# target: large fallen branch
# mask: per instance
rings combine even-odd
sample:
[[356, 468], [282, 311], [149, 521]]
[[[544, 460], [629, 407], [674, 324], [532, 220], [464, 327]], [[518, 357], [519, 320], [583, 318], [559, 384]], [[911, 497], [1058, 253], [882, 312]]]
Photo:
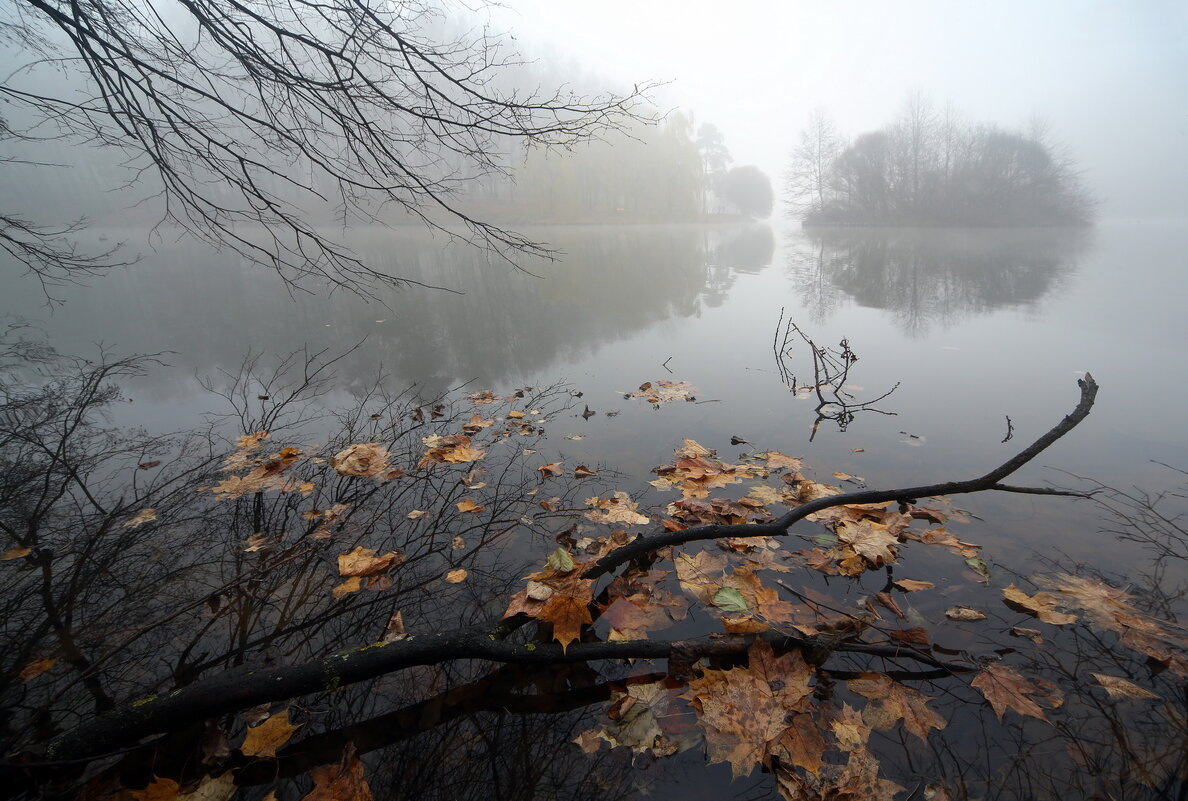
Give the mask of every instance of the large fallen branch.
[[[507, 641], [507, 637], [527, 620], [520, 618], [386, 643], [375, 643], [296, 665], [254, 670], [229, 671], [166, 694], [144, 699], [101, 715], [51, 740], [44, 756], [49, 761], [81, 760], [115, 752], [148, 736], [176, 730], [227, 713], [349, 685], [414, 666], [475, 659], [526, 665], [631, 658], [666, 658], [673, 655], [707, 656], [743, 653], [758, 636], [786, 647], [811, 647], [816, 641], [771, 631], [761, 635], [712, 635], [685, 641], [644, 640], [558, 644], [524, 644]], [[773, 522], [761, 524], [713, 525], [642, 537], [606, 555], [584, 574], [588, 578], [600, 576], [653, 550], [687, 542], [733, 536], [781, 535], [794, 523], [815, 512], [835, 506], [893, 501], [992, 490], [1078, 496], [1082, 493], [1005, 485], [1000, 483], [1075, 427], [1090, 412], [1098, 387], [1088, 373], [1080, 384], [1081, 399], [1072, 413], [1016, 456], [977, 479], [897, 489], [864, 491], [824, 497], [797, 507]], [[840, 642], [832, 650], [884, 657], [907, 658], [947, 673], [971, 669], [965, 666], [948, 664], [909, 648]]]

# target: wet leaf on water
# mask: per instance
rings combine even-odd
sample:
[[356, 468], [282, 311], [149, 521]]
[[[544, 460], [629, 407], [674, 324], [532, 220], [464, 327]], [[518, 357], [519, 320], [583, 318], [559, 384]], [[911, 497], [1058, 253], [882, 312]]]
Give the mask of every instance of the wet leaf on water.
[[723, 587], [716, 592], [713, 597], [713, 605], [727, 612], [731, 612], [740, 613], [749, 611], [746, 601], [738, 590], [728, 587]]
[[1160, 699], [1160, 696], [1122, 678], [1104, 674], [1092, 673], [1097, 682], [1112, 698], [1129, 699]]
[[248, 729], [244, 742], [240, 749], [245, 756], [275, 757], [277, 748], [288, 742], [294, 734], [303, 724], [291, 725], [287, 709], [277, 714], [272, 716], [253, 728]]
[[986, 614], [976, 609], [964, 606], [953, 606], [945, 611], [945, 616], [952, 620], [961, 621], [978, 621], [986, 619]]
[[465, 581], [469, 574], [466, 569], [459, 568], [448, 572], [444, 578], [444, 582], [455, 584]]
[[559, 547], [551, 552], [546, 561], [546, 566], [551, 569], [559, 573], [567, 573], [575, 570], [575, 564], [570, 554], [563, 547]]
[[142, 509], [133, 517], [123, 523], [123, 527], [136, 528], [143, 524], [157, 519], [157, 514], [155, 510], [150, 508]]
[[1043, 710], [1031, 696], [1047, 696], [1048, 692], [1033, 683], [1008, 666], [997, 664], [992, 664], [985, 667], [970, 684], [979, 690], [990, 704], [1000, 722], [1008, 709], [1024, 715], [1047, 721]]
[[455, 504], [460, 514], [461, 513], [477, 513], [483, 511], [486, 506], [479, 504], [471, 499], [463, 499]]
[[54, 658], [42, 658], [28, 662], [23, 668], [17, 676], [23, 681], [29, 681], [44, 673], [52, 668], [56, 661]]

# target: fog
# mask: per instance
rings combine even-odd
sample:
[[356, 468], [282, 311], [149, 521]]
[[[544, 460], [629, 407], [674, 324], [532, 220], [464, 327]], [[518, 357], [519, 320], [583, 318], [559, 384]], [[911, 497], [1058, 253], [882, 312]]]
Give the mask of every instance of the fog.
[[1099, 199], [1101, 219], [1188, 217], [1188, 5], [1177, 2], [1001, 2], [986, 4], [917, 1], [882, 4], [843, 2], [830, 4], [653, 0], [645, 3], [609, 0], [596, 4], [534, 0], [512, 0], [506, 8], [491, 13], [493, 25], [509, 27], [527, 53], [545, 43], [562, 50], [585, 68], [623, 84], [657, 78], [670, 82], [654, 95], [660, 107], [691, 110], [699, 121], [711, 121], [723, 130], [736, 163], [755, 163], [775, 178], [781, 174], [793, 141], [815, 105], [825, 106], [850, 138], [892, 119], [910, 91], [921, 91], [940, 107], [950, 101], [965, 117], [1020, 129], [1037, 115], [1049, 121], [1054, 138], [1066, 144], [1084, 169], [1086, 182]]

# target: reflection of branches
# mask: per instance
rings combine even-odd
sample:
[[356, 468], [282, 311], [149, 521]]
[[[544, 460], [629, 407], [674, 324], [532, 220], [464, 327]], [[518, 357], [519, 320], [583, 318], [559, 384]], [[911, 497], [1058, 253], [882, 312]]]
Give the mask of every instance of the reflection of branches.
[[28, 64], [17, 76], [47, 62], [77, 70], [90, 83], [91, 97], [49, 93], [9, 81], [0, 94], [34, 115], [34, 121], [128, 154], [137, 178], [147, 174], [159, 180], [167, 218], [201, 238], [278, 269], [288, 280], [314, 277], [363, 292], [372, 281], [396, 281], [326, 236], [307, 215], [309, 205], [335, 212], [343, 221], [372, 220], [384, 205], [398, 207], [436, 228], [453, 222], [465, 230], [463, 237], [504, 254], [520, 251], [548, 254], [549, 250], [516, 233], [469, 217], [451, 198], [469, 177], [506, 172], [498, 157], [506, 137], [532, 144], [567, 146], [600, 134], [629, 119], [646, 119], [634, 110], [645, 89], [622, 96], [581, 97], [565, 90], [499, 93], [492, 84], [500, 71], [520, 63], [505, 53], [506, 42], [486, 31], [442, 42], [424, 32], [441, 24], [442, 12], [422, 0], [394, 3], [360, 0], [221, 3], [205, 1], [147, 5], [131, 0], [29, 0], [21, 5], [10, 39], [31, 48], [42, 29], [57, 33], [65, 57]]
[[[858, 359], [847, 339], [842, 339], [837, 349], [819, 346], [788, 318], [785, 323], [782, 307], [772, 346], [781, 380], [789, 387], [795, 398], [801, 391], [814, 394], [818, 401], [815, 411], [817, 415], [812, 427], [810, 442], [814, 439], [822, 421], [831, 420], [837, 423], [841, 432], [845, 431], [858, 412], [870, 411], [889, 416], [896, 414], [875, 408], [875, 404], [892, 394], [899, 387], [898, 383], [885, 393], [869, 401], [858, 401], [846, 388], [850, 370]], [[807, 346], [813, 358], [813, 376], [811, 384], [801, 384], [788, 364], [798, 343], [797, 338]]]

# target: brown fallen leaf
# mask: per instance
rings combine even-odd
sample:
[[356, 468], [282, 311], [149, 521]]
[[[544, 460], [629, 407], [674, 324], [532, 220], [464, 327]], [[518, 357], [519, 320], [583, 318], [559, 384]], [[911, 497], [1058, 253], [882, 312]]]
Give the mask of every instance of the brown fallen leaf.
[[138, 464], [138, 468], [142, 470], [147, 470], [160, 465], [162, 461], [158, 460], [154, 460], [152, 461], [148, 461]]
[[369, 577], [385, 571], [395, 565], [401, 564], [404, 560], [404, 555], [399, 552], [390, 552], [381, 556], [373, 549], [358, 546], [349, 553], [338, 555], [338, 566], [339, 574], [344, 577]]
[[575, 468], [574, 473], [575, 477], [580, 478], [597, 476], [598, 473], [584, 465], [580, 465]]
[[444, 578], [447, 583], [457, 584], [463, 582], [470, 575], [466, 569], [459, 568], [448, 572]]
[[334, 587], [331, 592], [333, 598], [337, 600], [346, 595], [359, 591], [362, 586], [362, 578], [358, 576], [354, 576], [347, 579], [340, 584]]
[[427, 510], [412, 510], [405, 516], [409, 519], [415, 520], [420, 518], [424, 516], [428, 513]]
[[455, 536], [452, 540], [451, 546], [453, 550], [460, 550], [466, 547], [464, 538], [460, 536]]
[[455, 504], [460, 513], [478, 513], [485, 509], [485, 506], [477, 503], [470, 499], [465, 499]]
[[1160, 699], [1160, 696], [1145, 689], [1125, 679], [1105, 674], [1091, 673], [1100, 685], [1113, 698], [1140, 699]]
[[1067, 625], [1077, 621], [1077, 616], [1057, 611], [1056, 606], [1061, 601], [1055, 596], [1046, 592], [1040, 592], [1030, 596], [1012, 584], [1002, 590], [1005, 603], [1011, 608], [1024, 611], [1044, 622], [1056, 625]]
[[288, 742], [294, 734], [303, 724], [294, 725], [290, 724], [288, 709], [272, 716], [256, 727], [248, 729], [244, 742], [240, 749], [245, 756], [252, 756], [275, 757], [277, 748]]
[[143, 524], [157, 519], [157, 514], [155, 510], [150, 508], [146, 508], [141, 510], [133, 517], [123, 523], [124, 527], [136, 528]]
[[1029, 639], [1038, 645], [1043, 643], [1042, 631], [1021, 627], [1012, 627], [1009, 633], [1013, 636]]
[[962, 621], [978, 621], [986, 619], [985, 613], [971, 607], [959, 606], [953, 606], [945, 611], [945, 616], [951, 620]]
[[881, 673], [867, 672], [847, 682], [847, 688], [871, 701], [863, 710], [863, 720], [877, 730], [886, 730], [901, 719], [906, 730], [927, 743], [929, 729], [943, 730], [947, 725], [947, 721], [926, 705], [931, 698], [916, 690], [899, 683]]
[[32, 549], [29, 547], [19, 546], [8, 550], [2, 554], [0, 554], [0, 561], [7, 561], [22, 558], [32, 553]]
[[973, 687], [977, 688], [991, 705], [1000, 723], [1006, 710], [1012, 709], [1021, 714], [1047, 721], [1042, 708], [1030, 696], [1044, 697], [1050, 693], [1034, 684], [1010, 667], [999, 664], [992, 664], [985, 667], [971, 683]]
[[364, 776], [364, 765], [358, 757], [353, 743], [348, 742], [341, 759], [337, 765], [321, 765], [313, 768], [309, 774], [314, 783], [314, 788], [300, 801], [372, 801], [372, 792]]
[[175, 801], [180, 791], [179, 783], [171, 779], [153, 776], [151, 781], [143, 790], [128, 790], [128, 795], [136, 801]]
[[906, 592], [914, 592], [933, 588], [937, 585], [931, 582], [918, 580], [904, 579], [894, 581], [893, 584]]
[[541, 473], [542, 479], [545, 479], [561, 475], [564, 471], [561, 461], [538, 466], [537, 471]]
[[375, 477], [389, 470], [389, 451], [378, 443], [369, 442], [353, 444], [342, 450], [331, 458], [330, 465], [341, 475], [348, 476]]
[[53, 667], [56, 660], [53, 658], [43, 658], [28, 662], [17, 676], [23, 681], [28, 681], [44, 673]]

